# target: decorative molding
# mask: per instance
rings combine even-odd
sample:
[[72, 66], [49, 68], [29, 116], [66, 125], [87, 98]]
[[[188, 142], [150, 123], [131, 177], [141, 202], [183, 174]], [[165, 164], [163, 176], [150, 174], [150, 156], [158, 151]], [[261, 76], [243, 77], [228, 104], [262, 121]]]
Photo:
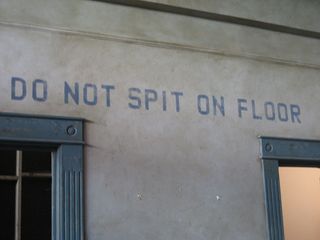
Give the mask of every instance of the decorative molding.
[[269, 161], [263, 161], [264, 180], [266, 212], [267, 214], [268, 234], [270, 240], [283, 240], [284, 238], [283, 221], [282, 217], [281, 200], [280, 188], [278, 168], [278, 161], [274, 160]]
[[54, 199], [56, 207], [53, 213], [54, 218], [53, 231], [56, 235], [53, 236], [53, 240], [58, 240], [62, 239], [67, 240], [74, 240], [72, 239], [82, 240], [84, 235], [83, 222], [83, 160], [82, 145], [62, 145], [58, 150], [56, 160], [56, 166], [54, 187], [56, 192]]

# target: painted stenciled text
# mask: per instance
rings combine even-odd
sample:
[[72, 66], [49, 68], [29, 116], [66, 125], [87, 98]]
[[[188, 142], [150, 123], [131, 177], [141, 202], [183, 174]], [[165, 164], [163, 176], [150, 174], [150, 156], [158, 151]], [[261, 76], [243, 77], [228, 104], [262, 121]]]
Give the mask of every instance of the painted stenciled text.
[[[195, 113], [203, 116], [226, 117], [228, 114], [228, 109], [237, 109], [237, 117], [240, 119], [250, 118], [254, 120], [261, 121], [288, 122], [302, 124], [302, 114], [301, 107], [296, 103], [290, 103], [276, 102], [268, 100], [264, 101], [258, 101], [248, 98], [236, 98], [232, 101], [227, 99], [223, 96], [214, 94], [213, 95], [200, 93], [193, 96], [186, 95], [182, 90], [165, 90], [132, 86], [127, 89], [126, 98], [126, 104], [128, 109], [144, 111], [153, 111], [160, 108], [163, 112], [172, 112], [179, 113], [184, 111], [184, 109], [191, 108]], [[63, 86], [63, 104], [83, 105], [90, 106], [97, 106], [102, 100], [105, 108], [111, 108], [113, 105], [113, 101], [117, 95], [117, 87], [112, 84], [103, 84], [70, 82], [64, 81]], [[23, 101], [29, 99], [36, 102], [44, 103], [48, 101], [50, 97], [49, 84], [46, 80], [36, 79], [31, 82], [19, 77], [12, 77], [10, 82], [11, 92], [11, 101]], [[183, 104], [189, 101], [185, 98], [191, 98], [192, 104]], [[231, 103], [236, 108], [231, 108]]]

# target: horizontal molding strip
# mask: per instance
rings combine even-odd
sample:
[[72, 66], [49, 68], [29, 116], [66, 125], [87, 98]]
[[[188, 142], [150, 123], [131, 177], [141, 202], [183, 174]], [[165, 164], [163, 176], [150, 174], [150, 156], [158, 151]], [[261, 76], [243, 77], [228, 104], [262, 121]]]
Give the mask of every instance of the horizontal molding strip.
[[261, 62], [265, 62], [279, 64], [296, 67], [308, 68], [313, 69], [320, 70], [320, 64], [317, 64], [305, 62], [300, 62], [283, 58], [276, 58], [260, 55], [249, 53], [239, 53], [228, 51], [224, 49], [206, 48], [195, 46], [183, 44], [160, 41], [149, 40], [130, 37], [128, 36], [118, 36], [110, 34], [92, 32], [74, 29], [70, 29], [61, 27], [53, 26], [55, 27], [30, 24], [20, 23], [0, 21], [0, 26], [20, 28], [21, 29], [26, 29], [34, 31], [54, 32], [60, 34], [79, 36], [85, 37], [93, 39], [106, 40], [117, 42], [129, 43], [139, 45], [145, 46], [162, 48], [169, 49], [176, 49], [194, 52], [198, 52], [231, 57], [242, 58], [253, 60]]
[[92, 1], [96, 1], [108, 3], [126, 5], [126, 6], [135, 7], [146, 9], [176, 14], [188, 16], [205, 19], [224, 22], [229, 23], [241, 25], [267, 30], [284, 33], [296, 35], [311, 38], [320, 39], [320, 32], [313, 31], [276, 24], [254, 20], [215, 13], [176, 6], [166, 4], [151, 2], [140, 0], [90, 0]]

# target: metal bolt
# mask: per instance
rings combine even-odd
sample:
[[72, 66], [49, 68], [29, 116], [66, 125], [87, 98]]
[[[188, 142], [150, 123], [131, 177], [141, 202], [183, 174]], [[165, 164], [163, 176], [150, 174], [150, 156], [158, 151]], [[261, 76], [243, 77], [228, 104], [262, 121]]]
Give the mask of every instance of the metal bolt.
[[76, 135], [77, 131], [77, 130], [74, 126], [70, 125], [72, 126], [68, 126], [66, 130], [67, 134], [70, 136], [72, 136]]
[[272, 152], [273, 150], [273, 146], [269, 143], [268, 142], [265, 146], [265, 150], [268, 152]]

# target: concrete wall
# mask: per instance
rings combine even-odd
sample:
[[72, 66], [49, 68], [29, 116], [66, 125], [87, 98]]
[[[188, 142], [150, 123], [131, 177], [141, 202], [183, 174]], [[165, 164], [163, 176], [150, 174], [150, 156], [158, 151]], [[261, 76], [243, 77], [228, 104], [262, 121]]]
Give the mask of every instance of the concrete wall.
[[47, 0], [29, 0], [27, 4], [20, 0], [1, 0], [0, 5], [0, 23], [28, 27], [32, 26], [43, 29], [62, 32], [79, 34], [101, 39], [111, 39], [170, 48], [178, 48], [236, 56], [297, 64], [315, 65], [319, 68], [320, 62], [318, 57], [320, 53], [319, 40], [290, 35], [231, 24], [158, 12], [98, 2], [79, 0], [57, 0], [53, 1]]
[[[0, 111], [39, 114], [74, 116], [86, 118], [85, 177], [86, 238], [90, 240], [110, 239], [115, 240], [221, 239], [253, 240], [266, 239], [266, 232], [261, 165], [259, 158], [258, 135], [319, 139], [319, 52], [319, 40], [305, 38], [223, 23], [185, 17], [108, 4], [84, 1], [31, 1], [26, 2], [17, 1], [0, 1], [0, 80], [1, 98]], [[32, 83], [35, 78], [47, 81], [48, 98], [43, 98], [43, 85], [38, 85], [32, 96]], [[77, 83], [79, 87], [79, 104], [73, 100], [67, 89], [74, 89]], [[213, 108], [213, 96], [225, 109]], [[21, 92], [22, 82], [26, 84], [26, 97]], [[276, 108], [274, 117], [271, 107]], [[16, 80], [16, 88], [11, 87]]]

